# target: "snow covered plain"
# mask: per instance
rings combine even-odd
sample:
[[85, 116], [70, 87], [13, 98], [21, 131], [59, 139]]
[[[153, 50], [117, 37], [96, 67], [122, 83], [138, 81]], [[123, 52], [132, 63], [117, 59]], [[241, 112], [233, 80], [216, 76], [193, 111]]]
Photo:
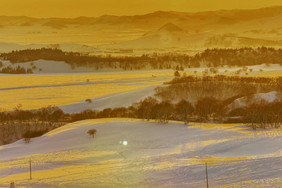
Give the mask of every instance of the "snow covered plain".
[[[153, 187], [205, 187], [205, 172], [204, 163], [208, 163], [210, 187], [279, 187], [282, 183], [282, 136], [281, 129], [273, 130], [261, 130], [253, 131], [242, 125], [198, 124], [185, 125], [177, 122], [166, 124], [129, 119], [102, 119], [100, 120], [86, 120], [66, 125], [41, 137], [33, 139], [27, 145], [22, 139], [10, 145], [0, 146], [0, 187], [7, 187], [11, 182], [15, 182], [16, 187]], [[172, 78], [173, 71], [137, 71], [135, 72], [101, 72], [93, 74], [77, 74], [73, 73], [65, 74], [2, 75], [0, 88], [1, 106], [7, 110], [14, 108], [18, 103], [23, 104], [24, 109], [40, 108], [49, 105], [57, 105], [67, 112], [78, 112], [85, 109], [101, 109], [112, 107], [127, 106], [153, 94], [153, 88]], [[279, 67], [271, 66], [261, 74], [258, 70], [249, 75], [257, 76], [264, 75], [274, 76], [272, 71]], [[33, 180], [29, 181], [29, 159], [32, 159]], [[87, 131], [94, 128], [98, 131], [94, 139], [87, 135]], [[86, 98], [92, 98], [92, 103], [85, 103]], [[189, 70], [188, 74], [193, 74], [193, 70]]]
[[93, 98], [91, 99], [91, 103], [85, 101], [85, 100], [77, 102], [78, 103], [68, 105], [60, 106], [60, 110], [61, 109], [66, 113], [77, 113], [86, 110], [102, 110], [107, 108], [126, 107], [130, 106], [131, 105], [135, 102], [137, 102], [144, 99], [149, 96], [154, 96], [155, 91], [153, 90], [157, 87], [155, 86], [152, 86], [148, 87], [132, 91], [116, 93], [104, 96]]
[[[280, 129], [272, 130], [260, 130], [254, 131], [242, 125], [237, 124], [229, 125], [193, 123], [189, 125], [177, 122], [171, 122], [167, 124], [162, 124], [133, 119], [101, 119], [97, 120], [88, 120], [72, 123], [52, 131], [41, 137], [33, 139], [27, 145], [22, 139], [12, 144], [0, 147], [0, 187], [7, 187], [11, 182], [15, 182], [16, 187], [152, 187], [206, 187], [204, 163], [208, 163], [209, 181], [210, 187], [280, 187], [282, 183], [282, 133]], [[98, 131], [94, 139], [87, 134], [88, 130], [94, 128]], [[32, 180], [29, 180], [29, 159], [32, 159]]]
[[[155, 87], [160, 85], [164, 82], [173, 79], [173, 70], [168, 71], [132, 71], [128, 72], [124, 71], [118, 72], [77, 73], [65, 74], [44, 74], [22, 75], [10, 75], [0, 74], [0, 78], [1, 82], [0, 87], [0, 96], [1, 110], [11, 110], [19, 104], [22, 104], [23, 109], [36, 109], [53, 105], [57, 106], [74, 105], [76, 108], [77, 103], [85, 104], [85, 100], [95, 98], [99, 99], [112, 96], [113, 95], [119, 96], [123, 93], [130, 97], [120, 101], [120, 103], [132, 104], [152, 93]], [[78, 112], [86, 107], [77, 108]], [[140, 90], [140, 94], [135, 92]]]
[[[32, 62], [25, 63], [26, 68], [32, 63], [38, 67], [43, 68], [42, 72], [30, 75], [14, 75], [0, 74], [0, 93], [1, 111], [9, 110], [13, 110], [18, 104], [22, 104], [23, 109], [37, 109], [51, 105], [60, 106], [67, 112], [79, 112], [87, 108], [94, 109], [101, 109], [111, 107], [127, 106], [144, 98], [153, 93], [154, 87], [162, 85], [163, 82], [173, 79], [173, 70], [154, 70], [132, 71], [119, 71], [113, 72], [109, 71], [92, 73], [80, 72], [86, 70], [72, 70], [65, 62], [57, 62], [40, 60]], [[282, 69], [280, 65], [272, 64], [268, 66], [264, 65], [253, 66], [247, 67], [254, 70], [247, 76], [254, 76], [258, 77], [263, 76], [267, 77], [282, 76]], [[219, 69], [220, 74], [231, 75], [240, 68], [232, 68], [224, 67]], [[194, 75], [197, 70], [197, 75], [201, 76], [205, 68], [192, 68], [185, 71], [186, 75]], [[106, 98], [111, 98], [112, 106], [106, 105]], [[84, 103], [86, 99], [92, 99], [93, 104]], [[56, 63], [56, 70], [53, 69]], [[263, 72], [258, 71], [263, 68]], [[7, 62], [4, 62], [6, 67]], [[119, 97], [123, 98], [120, 101]], [[16, 64], [12, 66], [18, 66]], [[59, 73], [65, 71], [65, 73]], [[123, 103], [126, 105], [121, 105]]]

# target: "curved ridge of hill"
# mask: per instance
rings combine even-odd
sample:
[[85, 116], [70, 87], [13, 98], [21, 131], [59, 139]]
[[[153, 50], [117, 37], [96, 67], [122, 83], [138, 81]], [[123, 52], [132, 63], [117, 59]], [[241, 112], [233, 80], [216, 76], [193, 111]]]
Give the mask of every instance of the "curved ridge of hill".
[[258, 9], [244, 9], [222, 10], [211, 11], [197, 12], [186, 12], [164, 11], [156, 11], [151, 13], [140, 15], [125, 16], [107, 15], [103, 15], [99, 17], [88, 17], [66, 18], [35, 18], [23, 16], [0, 16], [1, 26], [18, 25], [27, 26], [31, 26], [36, 24], [40, 24], [42, 25], [46, 24], [50, 26], [50, 27], [62, 24], [66, 26], [69, 25], [81, 25], [104, 24], [118, 24], [122, 23], [131, 24], [135, 22], [139, 23], [151, 21], [161, 21], [159, 26], [164, 24], [162, 21], [175, 23], [175, 21], [186, 21], [188, 20], [200, 23], [204, 23], [208, 22], [212, 23], [223, 22], [227, 23], [251, 20], [255, 19], [268, 18], [278, 15], [282, 15], [282, 6], [275, 6], [271, 7], [267, 7]]
[[166, 24], [159, 29], [159, 31], [174, 32], [183, 32], [184, 30], [178, 26], [172, 23], [168, 23]]
[[167, 23], [155, 31], [153, 31], [149, 32], [137, 39], [123, 42], [111, 45], [107, 45], [107, 47], [112, 48], [160, 48], [181, 47], [186, 46], [188, 43], [189, 34], [183, 29], [175, 24], [171, 23]]
[[[57, 187], [61, 185], [65, 187], [93, 187], [93, 185], [100, 187], [137, 187], [145, 185], [149, 187], [163, 187], [169, 185], [173, 187], [205, 187], [205, 163], [209, 164], [209, 181], [214, 186], [218, 187], [222, 186], [231, 187], [238, 185], [245, 187], [260, 186], [268, 186], [270, 181], [273, 187], [278, 187], [281, 183], [281, 143], [281, 130], [262, 130], [254, 133], [248, 129], [238, 125], [198, 124], [183, 125], [182, 123], [174, 122], [163, 124], [133, 119], [99, 119], [75, 122], [56, 129], [40, 137], [31, 139], [30, 143], [26, 144], [23, 139], [14, 143], [0, 147], [0, 162], [1, 166], [0, 177], [0, 187], [8, 187], [11, 182], [15, 182], [16, 186], [21, 187], [28, 185], [32, 187]], [[29, 160], [32, 160], [32, 173], [33, 179], [29, 181]], [[98, 130], [94, 138], [86, 133], [92, 129]]]
[[186, 31], [177, 25], [169, 22], [158, 29], [157, 30], [145, 33], [144, 35], [136, 39], [109, 45], [105, 45], [105, 47], [110, 48], [119, 48], [148, 49], [159, 48], [157, 49], [166, 48], [196, 48], [200, 49], [213, 48], [239, 48], [248, 46], [251, 47], [269, 46], [274, 47], [278, 47], [282, 46], [282, 40], [272, 40], [239, 36], [231, 34], [216, 34], [211, 32], [191, 33]]
[[180, 34], [187, 35], [188, 33], [183, 29], [177, 25], [170, 22], [166, 23], [166, 24], [162, 26], [158, 29], [154, 31], [150, 31], [144, 34], [143, 36], [157, 35], [164, 34]]

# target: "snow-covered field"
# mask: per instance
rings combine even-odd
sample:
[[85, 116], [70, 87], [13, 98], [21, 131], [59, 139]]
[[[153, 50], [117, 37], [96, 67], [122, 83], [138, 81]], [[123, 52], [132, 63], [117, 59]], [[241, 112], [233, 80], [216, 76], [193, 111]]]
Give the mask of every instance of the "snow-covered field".
[[[122, 104], [131, 104], [148, 95], [152, 94], [153, 88], [160, 85], [164, 82], [173, 79], [173, 70], [168, 71], [152, 71], [108, 72], [87, 73], [53, 74], [14, 75], [0, 75], [1, 84], [0, 85], [0, 101], [1, 105], [0, 110], [11, 110], [19, 104], [22, 104], [23, 109], [36, 109], [49, 106], [49, 105], [62, 106], [69, 105], [65, 108], [69, 110], [71, 104], [77, 107], [78, 112], [85, 107], [85, 100], [95, 98], [100, 101], [106, 98], [115, 97], [110, 100], [108, 104], [103, 104], [99, 103], [100, 108], [113, 104], [112, 108], [121, 105], [113, 105], [117, 103]], [[122, 100], [118, 99], [123, 96]]]
[[[7, 187], [11, 182], [15, 182], [16, 187], [151, 187], [205, 187], [205, 163], [208, 163], [209, 187], [280, 187], [282, 182], [282, 134], [281, 130], [260, 130], [254, 131], [242, 125], [196, 124], [185, 125], [177, 122], [172, 122], [165, 124], [132, 119], [102, 119], [98, 120], [88, 120], [72, 123], [52, 131], [41, 137], [32, 139], [28, 145], [22, 139], [12, 144], [0, 147], [0, 187]], [[98, 131], [94, 138], [86, 134], [88, 130], [94, 128]], [[30, 158], [32, 162], [32, 180], [29, 180], [29, 162]]]
[[60, 106], [60, 110], [61, 109], [66, 113], [76, 113], [81, 112], [85, 110], [102, 110], [107, 108], [126, 107], [130, 106], [134, 103], [144, 99], [149, 96], [154, 96], [154, 90], [156, 86], [151, 86], [149, 87], [148, 87], [132, 91], [124, 92], [117, 93], [104, 96], [98, 97], [91, 99], [91, 103], [85, 101], [85, 100], [77, 102], [78, 103], [62, 106]]
[[[42, 72], [30, 75], [14, 75], [0, 74], [0, 93], [1, 111], [14, 109], [17, 105], [22, 104], [23, 109], [35, 109], [51, 105], [60, 106], [67, 112], [78, 112], [87, 108], [96, 109], [101, 109], [111, 107], [127, 106], [142, 99], [148, 95], [152, 95], [154, 87], [162, 85], [163, 82], [173, 79], [173, 70], [121, 71], [114, 72], [108, 71], [104, 72], [86, 73], [84, 69], [72, 70], [70, 66], [63, 62], [57, 62], [40, 60], [33, 62], [38, 68], [42, 68]], [[246, 76], [282, 76], [282, 69], [280, 65], [273, 64], [268, 66], [265, 65], [253, 66], [247, 68], [254, 70]], [[232, 68], [224, 67], [219, 69], [219, 74], [234, 75], [234, 72], [241, 68]], [[196, 70], [199, 76], [207, 68], [193, 68], [185, 70], [186, 75], [194, 75]], [[85, 99], [92, 99], [93, 103], [89, 104], [85, 103]], [[31, 62], [23, 64], [27, 68]], [[53, 72], [48, 72], [48, 70], [53, 70]], [[262, 68], [263, 72], [258, 71]], [[52, 68], [56, 65], [56, 69]], [[16, 64], [12, 66], [18, 66]], [[64, 71], [68, 72], [60, 73]]]
[[[2, 64], [4, 65], [0, 68], [4, 68], [9, 66], [13, 68], [15, 68], [19, 66], [24, 68], [26, 69], [34, 67], [33, 72], [33, 73], [38, 74], [48, 74], [60, 74], [83, 73], [102, 73], [127, 72], [120, 69], [106, 69], [96, 70], [95, 68], [83, 67], [78, 67], [72, 68], [71, 65], [63, 61], [41, 60], [32, 61], [28, 62], [20, 63], [12, 63], [9, 61], [5, 60], [1, 60]], [[248, 75], [255, 75], [263, 73], [274, 72], [276, 72], [281, 75], [282, 70], [282, 66], [278, 64], [263, 64], [259, 65], [246, 66], [248, 69]], [[223, 67], [219, 67], [218, 70], [220, 74], [233, 74], [238, 70], [242, 68], [243, 67], [231, 67], [225, 66]], [[199, 73], [209, 68], [205, 67], [201, 67], [199, 68], [192, 68], [186, 69], [186, 71], [191, 72], [197, 71]], [[141, 71], [130, 71], [133, 72], [166, 72], [170, 70], [143, 70]], [[250, 73], [250, 69], [252, 70]], [[243, 72], [242, 75], [244, 75]], [[53, 68], [56, 67], [55, 69]], [[224, 71], [229, 71], [227, 72]]]
[[[244, 125], [200, 124], [192, 123], [188, 126], [178, 122], [162, 124], [133, 119], [99, 119], [95, 120], [87, 120], [73, 123], [54, 130], [41, 137], [35, 138], [28, 144], [21, 140], [9, 145], [0, 146], [0, 187], [8, 187], [11, 182], [15, 182], [16, 187], [109, 187], [205, 187], [205, 163], [208, 164], [209, 179], [210, 187], [279, 187], [282, 183], [282, 134], [281, 129], [260, 130], [254, 131]], [[1, 110], [12, 110], [17, 104], [22, 104], [24, 109], [31, 109], [55, 105], [69, 113], [79, 112], [86, 109], [100, 109], [127, 106], [146, 97], [154, 94], [154, 88], [173, 78], [173, 71], [163, 71], [104, 72], [90, 73], [39, 74], [29, 75], [0, 75], [1, 82], [0, 93]], [[262, 66], [252, 67], [253, 71], [247, 76], [274, 76], [281, 75], [281, 65]], [[264, 94], [257, 94], [253, 97], [272, 101], [277, 97], [277, 91]], [[97, 132], [94, 139], [87, 134], [88, 129], [96, 128]], [[192, 74], [197, 70], [199, 75], [205, 68], [186, 70], [187, 75]], [[29, 180], [29, 162], [30, 158], [32, 162], [32, 180]], [[225, 74], [231, 74], [239, 68], [232, 68]], [[93, 103], [88, 103], [84, 99], [91, 99]], [[241, 98], [237, 100], [241, 103], [245, 100]], [[224, 72], [225, 68], [221, 68], [219, 72]], [[258, 70], [264, 68], [263, 73]]]

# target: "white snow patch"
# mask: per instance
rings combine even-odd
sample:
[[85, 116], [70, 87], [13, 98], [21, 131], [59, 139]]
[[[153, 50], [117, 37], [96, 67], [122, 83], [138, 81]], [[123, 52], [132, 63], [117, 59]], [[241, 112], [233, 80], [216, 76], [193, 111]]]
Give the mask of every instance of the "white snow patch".
[[134, 103], [144, 99], [149, 96], [153, 96], [154, 94], [154, 90], [156, 86], [150, 86], [152, 87], [148, 87], [141, 89], [132, 91], [113, 94], [95, 98], [92, 98], [90, 103], [85, 101], [80, 101], [77, 103], [63, 106], [59, 107], [66, 113], [75, 113], [80, 112], [86, 110], [102, 110], [107, 108], [126, 107], [130, 106]]
[[229, 105], [228, 104], [228, 109], [232, 110], [233, 109], [244, 107], [251, 104], [258, 104], [262, 102], [271, 103], [277, 100], [278, 101], [280, 101], [281, 100], [280, 95], [278, 92], [274, 91], [266, 93], [259, 93], [249, 96], [242, 97], [235, 100]]
[[[234, 185], [238, 186], [244, 183], [248, 187], [259, 180], [265, 180], [260, 185], [267, 185], [270, 181], [272, 186], [278, 186], [281, 179], [282, 142], [281, 130], [272, 130], [252, 131], [245, 127], [236, 125], [224, 126], [218, 125], [213, 128], [206, 129], [204, 124], [196, 126], [185, 125], [175, 122], [167, 124], [161, 124], [132, 119], [102, 119], [98, 120], [88, 120], [72, 123], [52, 131], [39, 138], [34, 138], [28, 145], [22, 140], [0, 147], [0, 186], [7, 186], [13, 181], [17, 186], [50, 187], [68, 187], [72, 186], [79, 187], [103, 186], [116, 187], [137, 187], [145, 185], [149, 187], [161, 187], [169, 185], [171, 187], [205, 187], [205, 161], [208, 164], [210, 186]], [[33, 181], [29, 180], [29, 159], [32, 159], [33, 167]], [[88, 129], [94, 129], [98, 130], [94, 138], [87, 134]]]

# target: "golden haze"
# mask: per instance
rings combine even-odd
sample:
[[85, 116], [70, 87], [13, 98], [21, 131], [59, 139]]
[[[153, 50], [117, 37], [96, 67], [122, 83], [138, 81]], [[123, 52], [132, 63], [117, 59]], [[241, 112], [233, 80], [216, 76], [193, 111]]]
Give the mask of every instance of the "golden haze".
[[231, 0], [181, 0], [79, 0], [81, 1], [73, 0], [23, 0], [1, 0], [1, 11], [0, 15], [11, 16], [47, 17], [77, 17], [81, 16], [96, 17], [106, 14], [119, 15], [128, 15], [143, 14], [159, 10], [170, 11], [192, 12], [225, 9], [248, 9], [282, 5], [282, 0]]

